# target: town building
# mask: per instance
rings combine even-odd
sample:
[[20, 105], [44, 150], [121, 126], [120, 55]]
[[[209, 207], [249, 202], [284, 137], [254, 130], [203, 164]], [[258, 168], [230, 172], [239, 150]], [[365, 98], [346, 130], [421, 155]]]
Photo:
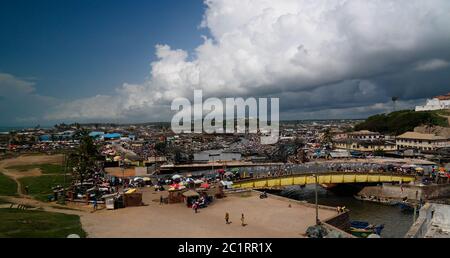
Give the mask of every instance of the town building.
[[373, 132], [366, 130], [362, 130], [360, 131], [352, 132], [347, 134], [347, 138], [349, 139], [358, 140], [374, 140], [383, 139], [384, 137], [385, 136], [377, 132]]
[[415, 111], [428, 111], [437, 110], [450, 109], [450, 93], [448, 93], [448, 94], [440, 96], [437, 96], [431, 99], [428, 99], [425, 106], [416, 106]]
[[441, 136], [437, 136], [434, 134], [426, 134], [414, 132], [407, 132], [403, 134], [396, 137], [396, 141], [397, 149], [410, 149], [425, 150], [427, 151], [450, 146], [450, 139]]
[[392, 141], [387, 141], [380, 139], [368, 140], [350, 139], [346, 139], [348, 140], [344, 140], [333, 142], [333, 146], [338, 149], [342, 149], [354, 151], [366, 152], [370, 152], [379, 151], [379, 150], [387, 152], [392, 151], [396, 151], [397, 149], [396, 145], [397, 144]]

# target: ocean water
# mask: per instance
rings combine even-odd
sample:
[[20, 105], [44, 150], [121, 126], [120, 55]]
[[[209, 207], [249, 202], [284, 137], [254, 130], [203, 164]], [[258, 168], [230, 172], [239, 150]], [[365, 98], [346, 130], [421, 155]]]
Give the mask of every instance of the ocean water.
[[17, 131], [29, 128], [33, 128], [33, 126], [0, 126], [0, 132], [4, 132]]

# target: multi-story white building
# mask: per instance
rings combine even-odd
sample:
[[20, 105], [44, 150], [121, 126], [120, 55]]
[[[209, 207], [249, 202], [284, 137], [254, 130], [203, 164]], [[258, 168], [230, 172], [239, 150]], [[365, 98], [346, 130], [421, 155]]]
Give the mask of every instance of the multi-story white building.
[[348, 139], [359, 140], [377, 140], [384, 139], [384, 135], [381, 134], [376, 132], [372, 132], [367, 130], [363, 130], [359, 131], [353, 132], [347, 134]]
[[438, 96], [431, 99], [428, 99], [426, 105], [422, 106], [416, 106], [415, 111], [428, 111], [435, 110], [450, 109], [450, 93], [446, 94], [448, 95]]
[[450, 140], [446, 138], [441, 136], [437, 136], [433, 134], [425, 134], [414, 132], [407, 132], [399, 136], [397, 136], [396, 141], [397, 149], [406, 149], [429, 150], [434, 150], [438, 148], [446, 147], [450, 147]]

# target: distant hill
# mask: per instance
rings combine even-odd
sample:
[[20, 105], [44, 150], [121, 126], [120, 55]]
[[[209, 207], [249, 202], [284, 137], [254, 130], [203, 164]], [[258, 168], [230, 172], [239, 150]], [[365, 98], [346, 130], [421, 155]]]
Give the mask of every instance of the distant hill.
[[409, 110], [402, 110], [404, 111], [391, 112], [393, 113], [375, 115], [368, 118], [363, 122], [356, 125], [354, 130], [368, 130], [385, 134], [392, 135], [398, 135], [408, 131], [414, 131], [415, 127], [426, 125], [427, 126], [436, 126], [449, 127], [448, 119], [442, 116], [444, 111], [435, 111], [417, 112]]

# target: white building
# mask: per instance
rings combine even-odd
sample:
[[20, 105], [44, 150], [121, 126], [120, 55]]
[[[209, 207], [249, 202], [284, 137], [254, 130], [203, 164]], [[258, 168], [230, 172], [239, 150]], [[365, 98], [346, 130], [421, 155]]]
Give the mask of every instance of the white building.
[[426, 105], [422, 106], [416, 106], [415, 111], [428, 111], [435, 110], [450, 109], [450, 93], [446, 94], [448, 95], [434, 97], [433, 99], [428, 99]]

